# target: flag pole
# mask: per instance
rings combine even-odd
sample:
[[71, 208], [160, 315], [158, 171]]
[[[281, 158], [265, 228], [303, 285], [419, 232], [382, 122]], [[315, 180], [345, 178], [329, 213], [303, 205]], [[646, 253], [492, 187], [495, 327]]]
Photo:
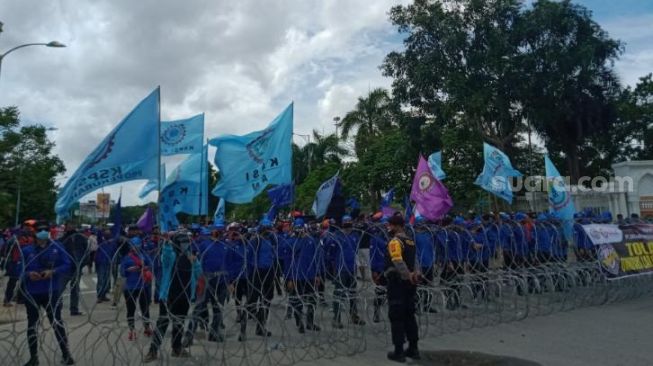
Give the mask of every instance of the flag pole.
[[158, 161], [157, 172], [158, 192], [156, 206], [156, 221], [158, 222], [160, 215], [161, 190], [162, 185], [161, 172], [161, 97], [160, 86], [158, 86], [159, 91], [158, 96], [159, 99], [158, 104], [158, 116], [157, 131]]

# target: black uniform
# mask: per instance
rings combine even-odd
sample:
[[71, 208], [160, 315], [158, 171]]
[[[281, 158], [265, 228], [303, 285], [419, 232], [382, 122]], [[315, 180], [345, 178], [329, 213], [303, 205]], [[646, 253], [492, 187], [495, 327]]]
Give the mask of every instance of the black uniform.
[[385, 272], [387, 280], [387, 296], [389, 308], [388, 314], [391, 325], [392, 341], [395, 347], [395, 354], [403, 354], [403, 345], [407, 339], [409, 343], [409, 350], [417, 350], [418, 328], [415, 314], [416, 310], [416, 285], [410, 282], [409, 277], [411, 272], [415, 271], [415, 262], [416, 252], [415, 243], [404, 234], [398, 234], [389, 242], [385, 262]]

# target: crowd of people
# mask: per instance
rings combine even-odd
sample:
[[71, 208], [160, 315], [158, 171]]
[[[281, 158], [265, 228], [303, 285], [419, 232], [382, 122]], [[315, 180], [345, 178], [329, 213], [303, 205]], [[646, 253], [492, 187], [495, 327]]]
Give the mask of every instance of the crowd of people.
[[[428, 297], [416, 299], [417, 286], [427, 286], [437, 280], [450, 286], [446, 307], [453, 311], [460, 306], [455, 283], [466, 273], [481, 275], [496, 264], [510, 270], [567, 261], [570, 254], [578, 261], [596, 261], [593, 245], [582, 229], [585, 223], [613, 223], [612, 214], [592, 215], [586, 212], [577, 214], [572, 241], [567, 240], [562, 221], [553, 214], [505, 213], [446, 217], [438, 222], [430, 222], [419, 216], [406, 223], [401, 215], [387, 217], [380, 213], [320, 221], [300, 216], [275, 222], [265, 219], [255, 223], [215, 222], [204, 226], [195, 224], [167, 233], [160, 233], [157, 228], [147, 234], [132, 224], [125, 229], [105, 227], [81, 229], [67, 223], [64, 230], [44, 222], [31, 222], [19, 228], [6, 230], [0, 239], [0, 253], [7, 278], [3, 306], [10, 307], [16, 302], [24, 305], [28, 319], [27, 331], [30, 359], [27, 365], [38, 365], [38, 327], [40, 308], [44, 308], [61, 350], [64, 364], [74, 365], [62, 316], [62, 292], [70, 290], [69, 310], [71, 316], [84, 315], [80, 309], [80, 280], [85, 267], [97, 276], [97, 304], [125, 302], [128, 340], [135, 341], [139, 336], [135, 315], [138, 307], [142, 316], [142, 335], [152, 339], [144, 362], [157, 360], [167, 329], [172, 327], [172, 357], [188, 357], [197, 328], [206, 328], [210, 342], [224, 342], [224, 311], [233, 298], [239, 325], [238, 341], [246, 341], [248, 322], [253, 321], [256, 337], [270, 337], [273, 331], [268, 328], [271, 301], [276, 296], [287, 298], [286, 318], [294, 321], [298, 333], [319, 332], [322, 326], [315, 317], [316, 306], [325, 302], [325, 290], [333, 291], [331, 327], [341, 329], [344, 325], [363, 326], [367, 323], [359, 312], [358, 300], [359, 282], [371, 280], [374, 285], [373, 322], [380, 322], [382, 306], [387, 303], [394, 350], [387, 355], [392, 360], [403, 362], [406, 357], [419, 358], [415, 311], [435, 312]], [[159, 307], [156, 323], [149, 315], [153, 303]], [[638, 222], [636, 215], [626, 220], [619, 216], [617, 223]], [[474, 290], [474, 296], [484, 296], [482, 286]]]

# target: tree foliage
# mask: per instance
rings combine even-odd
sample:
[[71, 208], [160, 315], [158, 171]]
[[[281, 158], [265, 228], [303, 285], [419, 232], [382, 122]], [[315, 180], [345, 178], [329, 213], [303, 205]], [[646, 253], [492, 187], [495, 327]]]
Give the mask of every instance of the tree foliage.
[[17, 196], [19, 189], [21, 194], [20, 213], [20, 221], [30, 218], [53, 220], [55, 216], [54, 209], [57, 191], [55, 177], [65, 172], [64, 164], [52, 151], [55, 145], [47, 136], [47, 129], [41, 125], [20, 126], [19, 119], [19, 110], [15, 107], [0, 108], [0, 226], [13, 225], [15, 218]]

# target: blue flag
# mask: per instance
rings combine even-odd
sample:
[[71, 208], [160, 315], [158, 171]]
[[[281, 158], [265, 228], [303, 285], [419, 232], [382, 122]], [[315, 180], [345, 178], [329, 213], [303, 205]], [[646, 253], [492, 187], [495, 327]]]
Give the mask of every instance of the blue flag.
[[277, 216], [278, 212], [278, 206], [277, 206], [273, 204], [268, 211], [265, 216], [266, 219], [272, 222], [274, 222]]
[[213, 219], [214, 223], [220, 222], [224, 222], [225, 220], [225, 200], [222, 198], [220, 198], [214, 214], [214, 218]]
[[395, 200], [394, 199], [395, 188], [394, 187], [385, 193], [382, 199], [381, 206], [381, 210], [383, 214], [383, 216], [388, 217], [392, 216], [396, 211], [391, 207], [391, 203]]
[[428, 161], [428, 165], [433, 175], [437, 180], [441, 181], [446, 178], [446, 173], [442, 170], [441, 155], [442, 155], [440, 151], [437, 151], [429, 156]]
[[572, 236], [573, 222], [575, 210], [575, 206], [571, 198], [571, 195], [565, 184], [564, 180], [556, 168], [547, 155], [545, 155], [545, 170], [550, 211], [557, 213], [563, 223], [564, 234], [567, 240], [571, 240]]
[[337, 185], [339, 172], [337, 172], [333, 177], [326, 181], [322, 183], [318, 190], [314, 201], [312, 207], [312, 212], [319, 218], [323, 217], [326, 213], [333, 197], [336, 186]]
[[204, 113], [186, 119], [171, 121], [161, 121], [161, 155], [164, 156], [180, 154], [189, 154], [200, 153], [204, 143]]
[[411, 218], [413, 215], [413, 206], [411, 203], [409, 194], [408, 194], [404, 196], [404, 200], [402, 206], [404, 207], [405, 213], [405, 221], [406, 223], [410, 222]]
[[502, 151], [484, 142], [484, 158], [485, 164], [483, 170], [474, 183], [483, 189], [505, 200], [511, 204], [513, 195], [509, 179], [511, 177], [519, 177], [523, 175], [520, 172], [513, 168], [509, 159]]
[[[159, 189], [159, 181], [156, 179], [150, 179], [149, 181], [144, 184], [139, 193], [138, 198], [142, 199], [150, 193], [155, 190]], [[162, 182], [165, 182], [166, 176], [165, 164], [163, 163], [161, 164], [160, 173], [160, 178]]]
[[171, 212], [177, 213], [182, 212], [194, 215], [207, 215], [207, 191], [208, 171], [206, 161], [205, 149], [201, 149], [199, 153], [190, 155], [178, 166], [174, 169], [167, 179], [159, 201], [160, 205], [169, 207]]
[[214, 160], [220, 172], [220, 180], [212, 192], [216, 196], [225, 198], [226, 202], [239, 203], [249, 203], [270, 184], [290, 184], [292, 180], [292, 154], [293, 104], [291, 103], [281, 114], [274, 119], [266, 129], [250, 133], [243, 136], [228, 135], [215, 138], [210, 140], [210, 144], [218, 148]]
[[279, 185], [271, 189], [267, 192], [272, 205], [279, 207], [290, 205], [294, 200], [294, 184], [282, 184], [284, 185]]
[[87, 194], [100, 188], [122, 182], [143, 179], [156, 179], [158, 174], [159, 155], [158, 151], [159, 145], [158, 138], [160, 93], [158, 87], [134, 108], [104, 139], [86, 158], [60, 191], [55, 206], [55, 210], [60, 219], [67, 217], [70, 207], [81, 198]]

